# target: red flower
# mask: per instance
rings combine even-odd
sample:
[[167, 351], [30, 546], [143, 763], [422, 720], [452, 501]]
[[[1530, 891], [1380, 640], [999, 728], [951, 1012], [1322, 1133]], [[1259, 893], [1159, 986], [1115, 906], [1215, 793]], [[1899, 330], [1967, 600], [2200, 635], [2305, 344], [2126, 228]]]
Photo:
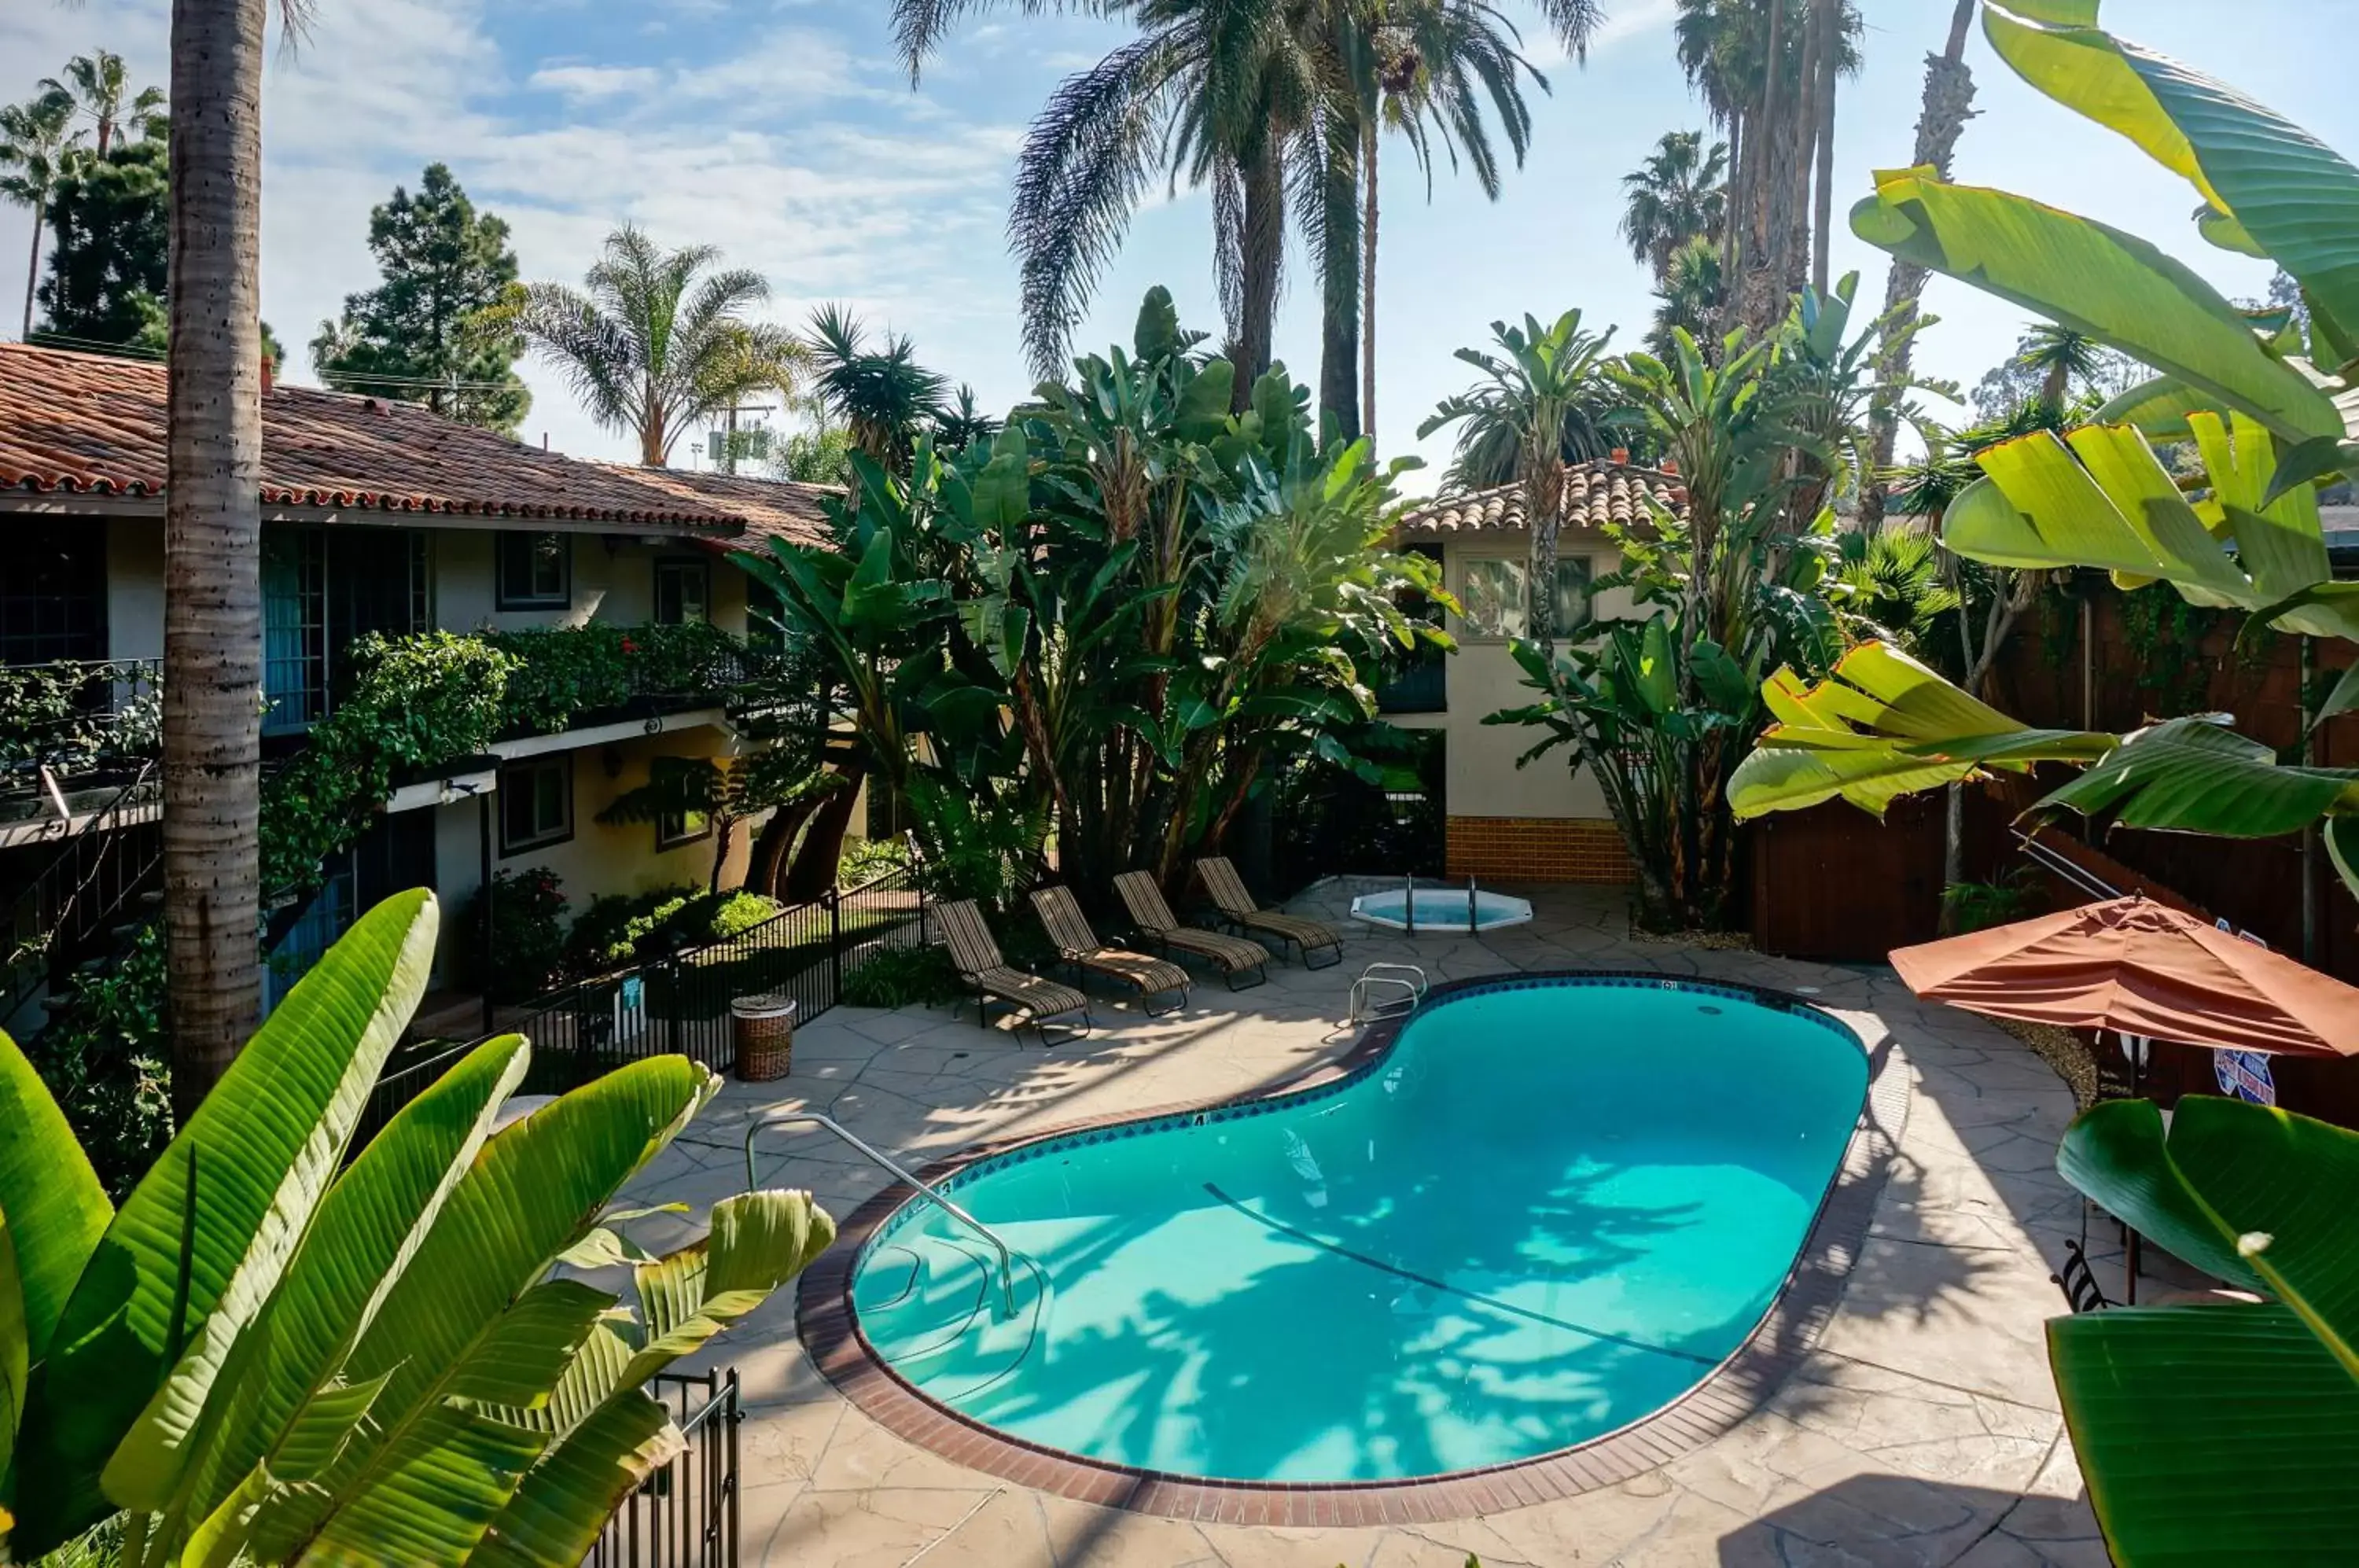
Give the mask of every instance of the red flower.
[[626, 654], [632, 654], [636, 652], [636, 645], [627, 636], [621, 640], [621, 650]]

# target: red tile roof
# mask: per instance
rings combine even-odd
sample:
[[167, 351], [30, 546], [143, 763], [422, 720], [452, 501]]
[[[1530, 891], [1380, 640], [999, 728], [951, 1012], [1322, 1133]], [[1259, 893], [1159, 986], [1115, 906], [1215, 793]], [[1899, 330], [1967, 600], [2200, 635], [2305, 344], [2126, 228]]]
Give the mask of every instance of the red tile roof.
[[[1678, 475], [1633, 465], [1592, 461], [1568, 469], [1560, 528], [1595, 529], [1609, 520], [1625, 525], [1647, 519], [1648, 496], [1679, 517], [1686, 515], [1687, 490]], [[1526, 528], [1521, 484], [1511, 484], [1476, 492], [1439, 497], [1403, 515], [1399, 526], [1404, 534], [1414, 536], [1449, 535]]]
[[715, 542], [720, 549], [757, 548], [763, 539], [773, 538], [805, 545], [829, 545], [835, 538], [824, 505], [827, 498], [843, 494], [839, 486], [675, 469], [654, 470], [636, 467], [624, 469], [638, 480], [675, 495], [686, 503], [712, 506], [742, 518], [748, 533], [745, 539]]
[[[280, 386], [263, 397], [263, 502], [271, 506], [579, 521], [734, 536], [750, 521], [736, 509], [650, 479], [647, 471], [570, 458], [447, 420], [412, 403]], [[9, 491], [153, 498], [166, 485], [166, 372], [162, 364], [0, 343], [0, 495]]]

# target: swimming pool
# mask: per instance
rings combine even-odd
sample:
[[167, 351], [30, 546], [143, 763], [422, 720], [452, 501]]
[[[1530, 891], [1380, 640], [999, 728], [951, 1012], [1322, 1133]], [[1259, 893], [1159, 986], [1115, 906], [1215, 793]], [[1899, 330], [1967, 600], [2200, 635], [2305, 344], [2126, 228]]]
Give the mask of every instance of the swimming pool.
[[1364, 922], [1397, 930], [1429, 932], [1465, 932], [1472, 929], [1487, 930], [1528, 922], [1533, 917], [1532, 904], [1520, 897], [1468, 888], [1426, 886], [1413, 890], [1402, 886], [1354, 897], [1350, 912]]
[[1728, 987], [1622, 976], [1479, 983], [1429, 1002], [1383, 1055], [1339, 1083], [1284, 1098], [1049, 1139], [962, 1169], [949, 1183], [958, 1201], [1017, 1249], [1014, 1311], [1002, 1307], [987, 1246], [929, 1203], [905, 1205], [875, 1229], [854, 1262], [851, 1295], [862, 1334], [898, 1376], [935, 1402], [1024, 1442], [1108, 1464], [1173, 1475], [1288, 1483], [1386, 1481], [1510, 1464], [1588, 1442], [1674, 1401], [1741, 1345], [1777, 1298], [1842, 1159], [1867, 1090], [1867, 1061], [1855, 1036], [1826, 1015]]

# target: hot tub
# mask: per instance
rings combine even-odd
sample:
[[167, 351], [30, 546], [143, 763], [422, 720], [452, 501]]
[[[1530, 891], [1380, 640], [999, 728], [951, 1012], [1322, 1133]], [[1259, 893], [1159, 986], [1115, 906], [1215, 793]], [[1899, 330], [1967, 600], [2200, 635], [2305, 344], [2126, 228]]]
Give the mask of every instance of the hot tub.
[[1411, 890], [1404, 887], [1356, 896], [1351, 905], [1351, 915], [1364, 922], [1394, 930], [1443, 933], [1489, 930], [1530, 921], [1534, 909], [1527, 899], [1495, 892], [1438, 886], [1415, 887], [1413, 909]]

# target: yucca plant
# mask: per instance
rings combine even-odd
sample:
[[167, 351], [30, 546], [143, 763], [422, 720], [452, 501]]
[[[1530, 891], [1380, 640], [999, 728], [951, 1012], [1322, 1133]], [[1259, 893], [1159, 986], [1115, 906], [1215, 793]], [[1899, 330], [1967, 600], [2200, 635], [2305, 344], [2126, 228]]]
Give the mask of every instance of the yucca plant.
[[[433, 896], [420, 889], [388, 899], [362, 919], [275, 1011], [119, 1210], [113, 1211], [60, 1114], [16, 1046], [0, 1035], [0, 1486], [1, 1560], [29, 1562], [112, 1519], [106, 1549], [117, 1563], [576, 1564], [618, 1502], [679, 1447], [679, 1432], [642, 1384], [761, 1302], [832, 1241], [832, 1223], [799, 1192], [748, 1192], [713, 1205], [707, 1237], [658, 1258], [624, 1240], [609, 1201], [711, 1098], [717, 1079], [684, 1057], [636, 1062], [494, 1131], [501, 1104], [524, 1077], [529, 1044], [515, 1034], [483, 1043], [400, 1111], [347, 1165], [345, 1155], [373, 1084], [425, 986], [439, 923]], [[633, 1271], [633, 1306], [582, 1275], [626, 1265]]]

